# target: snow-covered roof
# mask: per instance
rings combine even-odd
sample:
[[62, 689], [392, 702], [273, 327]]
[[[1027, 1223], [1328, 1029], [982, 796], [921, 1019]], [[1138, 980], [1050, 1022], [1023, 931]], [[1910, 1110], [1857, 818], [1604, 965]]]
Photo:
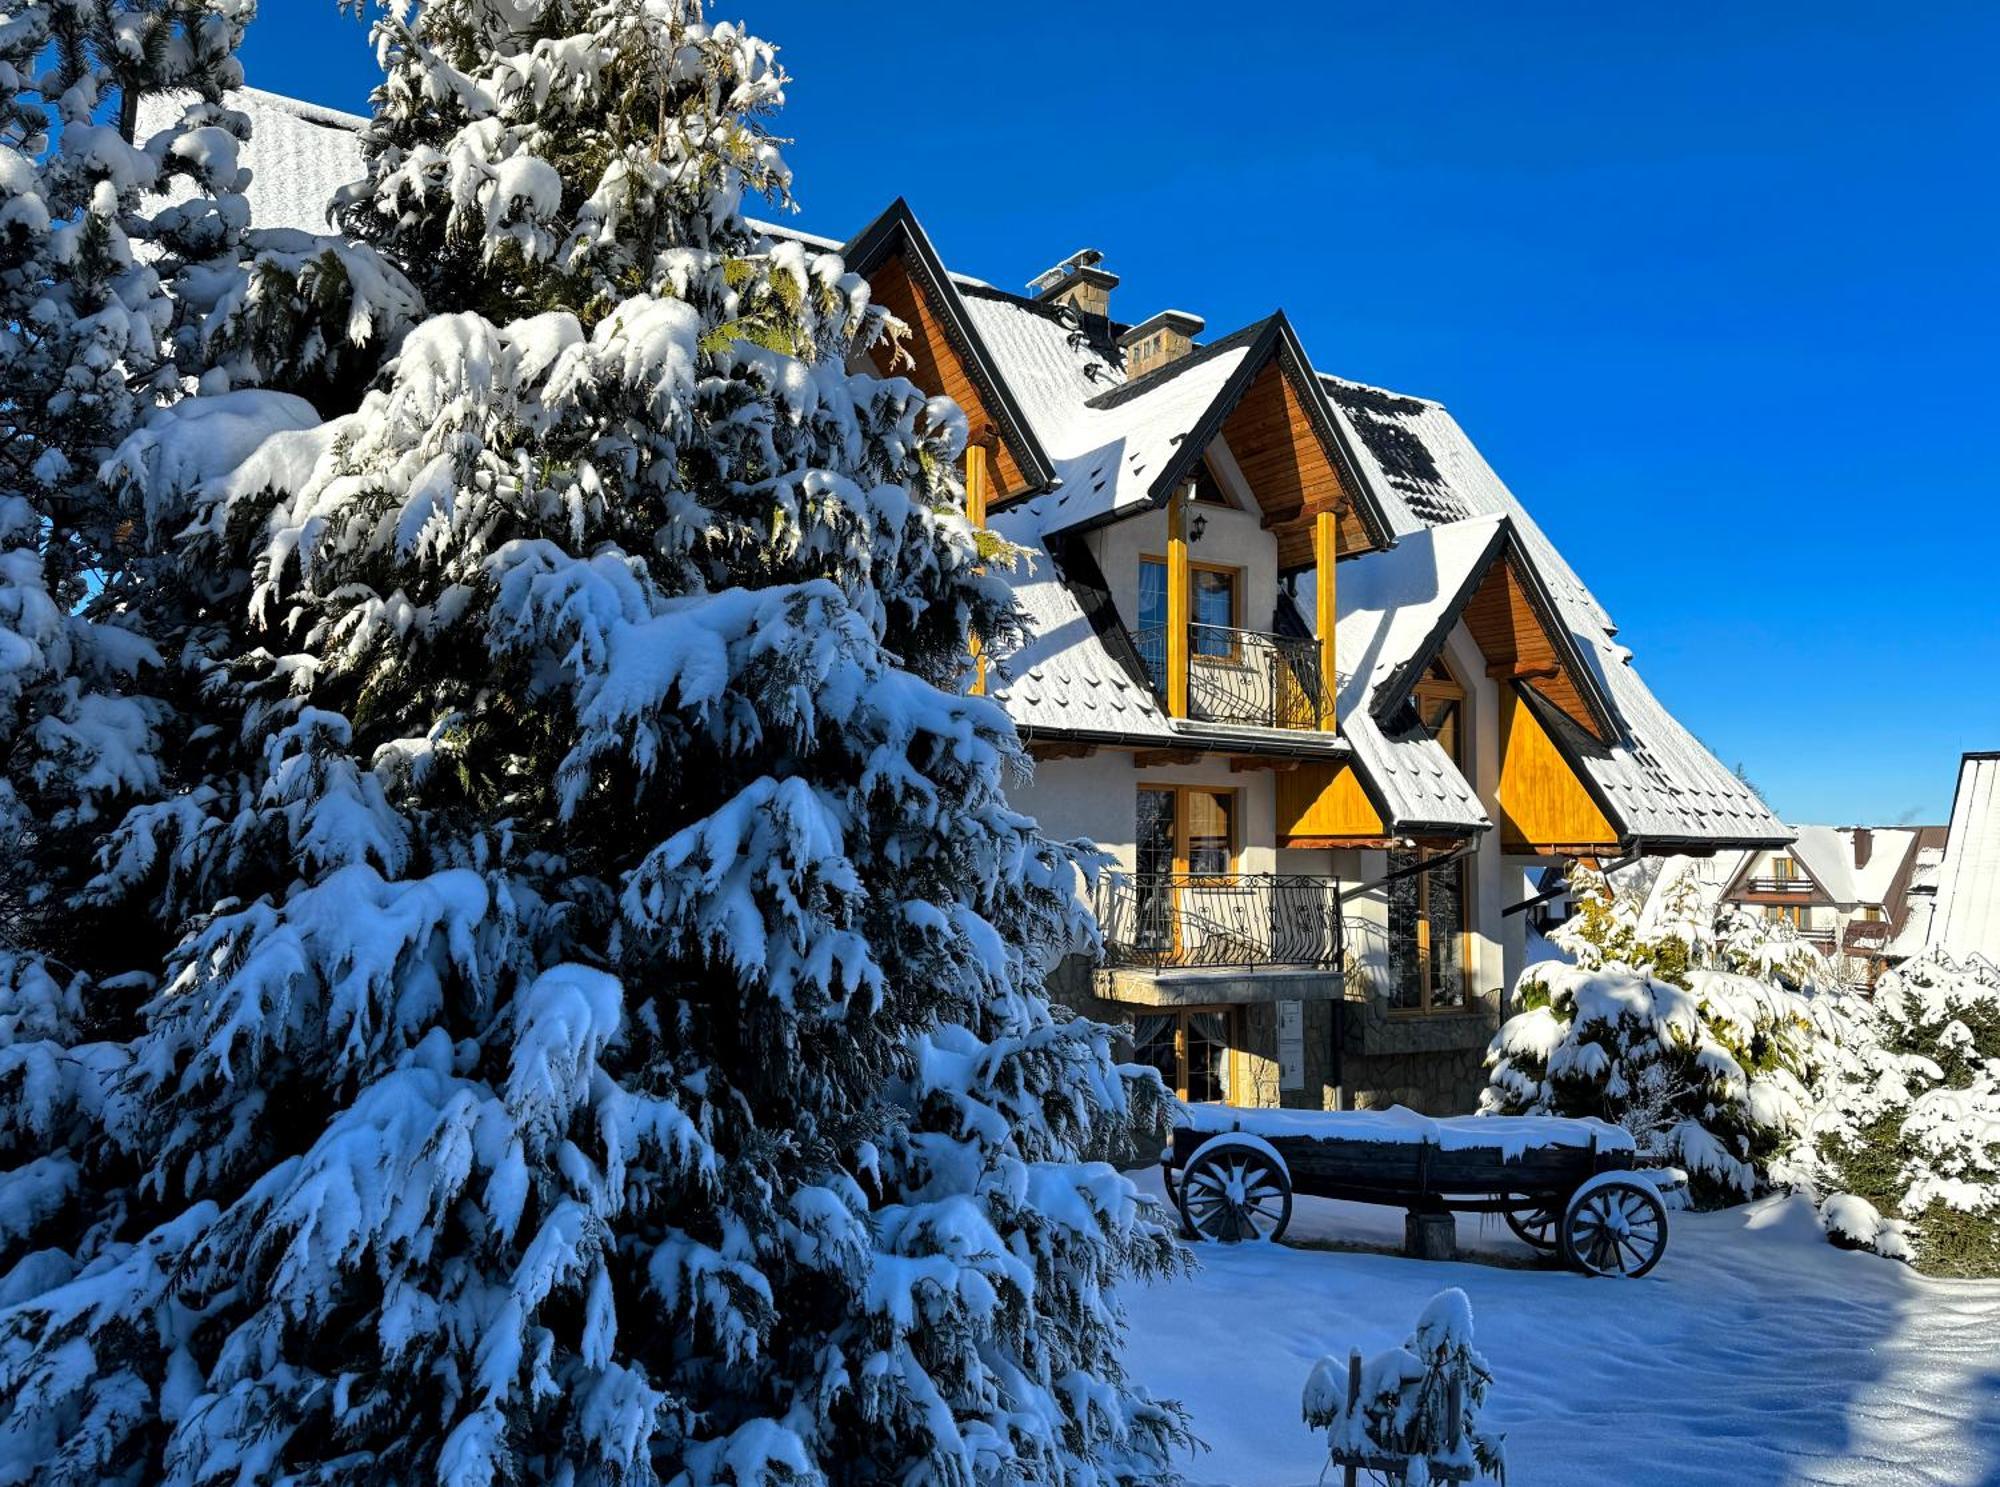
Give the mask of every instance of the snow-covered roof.
[[1229, 726], [1167, 716], [1086, 552], [1072, 547], [1068, 571], [1049, 554], [1054, 541], [1041, 535], [1034, 510], [1019, 507], [995, 515], [991, 528], [1017, 550], [1010, 577], [1026, 631], [1019, 643], [995, 649], [990, 658], [988, 694], [1002, 704], [1024, 735], [1162, 748], [1200, 748], [1254, 754], [1339, 758], [1349, 754], [1348, 742], [1335, 734]]
[[[1720, 764], [1661, 704], [1631, 665], [1631, 651], [1617, 642], [1613, 620], [1442, 405], [1331, 377], [1322, 378], [1355, 429], [1379, 487], [1393, 493], [1398, 538], [1481, 518], [1505, 516], [1527, 562], [1554, 603], [1618, 726], [1618, 738], [1609, 745], [1592, 738], [1555, 709], [1542, 709], [1552, 736], [1590, 784], [1623, 836], [1652, 847], [1781, 845], [1791, 834], [1748, 785]], [[1341, 587], [1349, 585], [1349, 571], [1383, 561], [1385, 554], [1370, 554], [1341, 565]]]
[[1852, 905], [1857, 902], [1851, 842], [1835, 828], [1818, 825], [1793, 825], [1795, 838], [1789, 850], [1823, 892], [1838, 905]]
[[989, 675], [989, 694], [1004, 705], [1017, 726], [1029, 731], [1087, 735], [1122, 735], [1136, 742], [1165, 746], [1177, 742], [1172, 727], [1151, 686], [1134, 675], [1126, 664], [1114, 658], [1066, 577], [1051, 558], [1030, 513], [1010, 512], [996, 515], [991, 526], [1020, 553], [1010, 579], [1028, 632], [1019, 646], [995, 653]]
[[2000, 752], [1966, 754], [1962, 761], [1945, 850], [1940, 868], [1928, 948], [1961, 960], [1977, 955], [2000, 965]]
[[1506, 517], [1492, 516], [1410, 534], [1397, 547], [1342, 564], [1336, 591], [1336, 656], [1343, 667], [1337, 709], [1341, 729], [1392, 821], [1402, 827], [1436, 826], [1483, 829], [1491, 824], [1476, 794], [1448, 755], [1422, 727], [1399, 729], [1379, 716], [1377, 705], [1383, 688], [1405, 674], [1409, 664], [1449, 620], [1480, 572], [1489, 564], [1508, 533]]
[[[238, 160], [253, 172], [247, 192], [253, 228], [294, 228], [320, 235], [337, 230], [328, 213], [336, 190], [365, 176], [359, 134], [366, 119], [252, 87], [227, 93], [226, 105], [249, 116], [253, 136]], [[141, 99], [134, 136], [141, 141], [174, 123], [185, 103], [150, 94]], [[169, 201], [186, 200], [192, 189], [182, 180], [166, 195]]]
[[[1211, 343], [1143, 378], [1128, 382], [1114, 339], [1120, 327], [1070, 309], [995, 291], [944, 267], [905, 203], [896, 202], [846, 247], [857, 252], [909, 244], [936, 281], [949, 329], [994, 394], [996, 416], [1014, 429], [1025, 467], [1052, 486], [1030, 500], [1019, 530], [1052, 571], [1021, 583], [1034, 635], [1015, 658], [1023, 668], [999, 689], [1024, 727], [1066, 726], [1088, 713], [1108, 729], [1132, 721], [1146, 737], [1165, 719], [1090, 624], [1077, 626], [1047, 551], [1052, 538], [1158, 504], [1265, 362], [1282, 362], [1321, 438], [1335, 451], [1364, 523], [1383, 546], [1471, 521], [1477, 526], [1435, 541], [1430, 553], [1461, 556], [1502, 517], [1536, 584], [1550, 595], [1586, 673], [1576, 680], [1606, 707], [1615, 737], [1607, 744], [1549, 708], [1548, 729], [1626, 837], [1658, 847], [1777, 844], [1790, 835], [1755, 795], [1677, 723], [1634, 672], [1606, 612], [1440, 404], [1329, 376], [1314, 377], [1289, 322], [1280, 314]], [[231, 100], [252, 115], [253, 221], [325, 231], [325, 207], [337, 187], [361, 176], [356, 118], [247, 88]], [[1369, 708], [1355, 709], [1343, 698], [1357, 757], [1382, 796], [1418, 824], [1485, 825], [1470, 789], [1433, 745], [1388, 736]], [[1343, 632], [1350, 588], [1390, 590], [1409, 575], [1377, 551], [1342, 563]], [[823, 247], [834, 241], [773, 223], [772, 231]], [[1366, 686], [1378, 680], [1372, 659], [1348, 669]], [[1084, 649], [1077, 659], [1057, 656], [1069, 635]]]

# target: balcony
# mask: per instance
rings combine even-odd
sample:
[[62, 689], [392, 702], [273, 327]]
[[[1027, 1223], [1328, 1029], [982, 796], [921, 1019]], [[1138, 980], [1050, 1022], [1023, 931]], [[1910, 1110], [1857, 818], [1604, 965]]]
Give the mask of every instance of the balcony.
[[[1319, 731], [1334, 715], [1334, 679], [1323, 675], [1318, 641], [1201, 623], [1188, 624], [1187, 667], [1188, 716], [1197, 721], [1236, 726], [1295, 731]], [[1163, 626], [1137, 630], [1133, 639], [1156, 692], [1164, 700], [1171, 696], [1169, 630]]]
[[1802, 897], [1811, 897], [1816, 888], [1812, 880], [1796, 877], [1754, 877], [1745, 880], [1744, 891], [1750, 894]]
[[1345, 954], [1338, 879], [1296, 875], [1236, 874], [1225, 877], [1107, 872], [1099, 880], [1097, 910], [1110, 967], [1142, 969], [1341, 969]]

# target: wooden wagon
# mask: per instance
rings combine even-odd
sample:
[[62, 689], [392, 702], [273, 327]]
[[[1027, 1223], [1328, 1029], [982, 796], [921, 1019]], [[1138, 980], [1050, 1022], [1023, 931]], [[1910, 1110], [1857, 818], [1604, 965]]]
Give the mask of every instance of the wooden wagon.
[[1221, 1242], [1280, 1238], [1290, 1221], [1293, 1194], [1404, 1207], [1413, 1214], [1496, 1213], [1526, 1243], [1590, 1275], [1643, 1276], [1658, 1263], [1668, 1239], [1666, 1212], [1656, 1185], [1633, 1172], [1634, 1146], [1627, 1131], [1602, 1121], [1535, 1117], [1428, 1118], [1398, 1106], [1388, 1111], [1324, 1112], [1187, 1106], [1161, 1161], [1169, 1197], [1176, 1203], [1190, 1237]]

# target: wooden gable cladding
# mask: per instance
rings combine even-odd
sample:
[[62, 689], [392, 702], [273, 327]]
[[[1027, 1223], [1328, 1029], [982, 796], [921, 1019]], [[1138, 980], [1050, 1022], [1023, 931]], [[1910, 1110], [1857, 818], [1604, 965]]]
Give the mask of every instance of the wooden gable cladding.
[[1586, 732], [1604, 742], [1604, 732], [1558, 647], [1550, 618], [1545, 616], [1528, 588], [1515, 557], [1511, 554], [1492, 567], [1466, 605], [1462, 618], [1487, 663], [1489, 675], [1503, 683], [1518, 680], [1530, 685]]
[[950, 396], [967, 415], [973, 442], [992, 449], [990, 500], [996, 503], [1020, 494], [1030, 488], [1014, 453], [996, 434], [997, 426], [964, 358], [952, 344], [943, 323], [901, 256], [888, 258], [870, 276], [872, 299], [910, 327], [910, 336], [901, 344], [914, 363], [891, 367], [892, 350], [887, 343], [878, 344], [871, 353], [877, 368], [884, 375], [903, 375], [929, 394]]
[[1378, 545], [1356, 511], [1354, 496], [1325, 446], [1301, 396], [1278, 360], [1273, 359], [1258, 373], [1222, 426], [1222, 434], [1240, 471], [1264, 513], [1265, 525], [1277, 532], [1280, 567], [1306, 567], [1314, 562], [1314, 518], [1324, 510], [1340, 514], [1342, 552], [1368, 552]]
[[1279, 847], [1319, 846], [1378, 841], [1387, 835], [1387, 827], [1350, 762], [1326, 763], [1307, 762], [1296, 769], [1276, 776], [1276, 822]]
[[1497, 797], [1504, 851], [1524, 855], [1548, 855], [1585, 848], [1612, 850], [1620, 846], [1620, 836], [1517, 688], [1503, 684], [1498, 689], [1501, 718], [1501, 756]]

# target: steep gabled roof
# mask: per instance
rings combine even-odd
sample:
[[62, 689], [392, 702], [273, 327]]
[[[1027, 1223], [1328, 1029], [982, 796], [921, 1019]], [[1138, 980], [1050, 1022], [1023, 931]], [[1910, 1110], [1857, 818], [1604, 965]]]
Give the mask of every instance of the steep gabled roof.
[[1962, 759], [1943, 860], [1939, 870], [1937, 892], [1927, 948], [1960, 960], [1979, 956], [2000, 966], [2000, 752], [1968, 753]]
[[[1339, 483], [1339, 495], [1349, 507], [1369, 548], [1393, 545], [1392, 521], [1360, 451], [1359, 438], [1314, 374], [1288, 318], [1280, 311], [1139, 378], [1117, 381], [1067, 409], [1050, 408], [1048, 441], [1064, 481], [1060, 490], [1038, 499], [1039, 520], [1044, 533], [1081, 532], [1162, 505], [1192, 476], [1202, 456], [1268, 372], [1283, 379]], [[1019, 377], [1042, 375], [1040, 367], [1022, 365]]]
[[900, 260], [966, 371], [1006, 447], [1018, 465], [1029, 489], [1044, 489], [1057, 479], [1055, 468], [964, 305], [958, 285], [944, 267], [929, 238], [904, 199], [899, 198], [840, 250], [849, 269], [869, 278], [892, 260]]
[[[1725, 768], [1664, 708], [1637, 673], [1609, 615], [1442, 405], [1323, 375], [1330, 397], [1348, 413], [1378, 487], [1391, 493], [1390, 513], [1400, 538], [1481, 518], [1506, 516], [1523, 558], [1572, 640], [1581, 678], [1587, 678], [1617, 726], [1611, 741], [1594, 736], [1530, 691], [1538, 718], [1627, 842], [1655, 852], [1783, 845], [1792, 835], [1748, 785]], [[1369, 555], [1339, 569], [1343, 590], [1351, 568], [1383, 561]]]

